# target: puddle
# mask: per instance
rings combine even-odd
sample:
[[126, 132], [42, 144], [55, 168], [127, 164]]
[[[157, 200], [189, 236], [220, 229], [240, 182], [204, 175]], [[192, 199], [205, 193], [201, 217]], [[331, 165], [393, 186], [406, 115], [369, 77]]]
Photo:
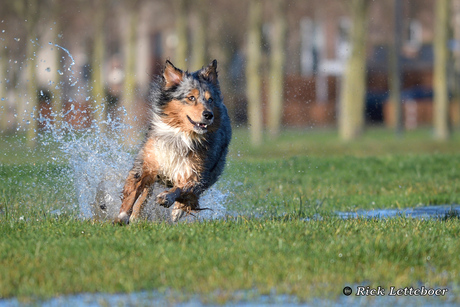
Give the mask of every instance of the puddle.
[[411, 208], [399, 209], [382, 209], [362, 210], [358, 210], [355, 212], [342, 212], [336, 211], [335, 213], [340, 217], [344, 219], [361, 218], [382, 218], [403, 217], [424, 219], [439, 218], [444, 218], [447, 216], [460, 216], [460, 205], [436, 205], [430, 206]]
[[[174, 295], [170, 293], [163, 294], [153, 291], [149, 292], [145, 291], [125, 294], [104, 294], [100, 293], [92, 294], [88, 293], [58, 297], [43, 301], [34, 301], [27, 303], [21, 303], [16, 298], [4, 300], [0, 300], [0, 307], [27, 306], [44, 306], [48, 307], [67, 306], [75, 307], [118, 306], [231, 306], [243, 306], [247, 307], [264, 306], [331, 306], [335, 307], [342, 306], [417, 306], [425, 307], [430, 306], [458, 306], [454, 296], [444, 298], [432, 297], [399, 297], [381, 296], [367, 297], [347, 296], [341, 295], [335, 300], [314, 298], [306, 302], [300, 302], [295, 296], [283, 295], [258, 295], [253, 291], [239, 291], [235, 293], [231, 300], [225, 303], [213, 302], [213, 300], [205, 299], [195, 294], [190, 299], [182, 295]], [[218, 298], [218, 295], [214, 295], [213, 298]]]

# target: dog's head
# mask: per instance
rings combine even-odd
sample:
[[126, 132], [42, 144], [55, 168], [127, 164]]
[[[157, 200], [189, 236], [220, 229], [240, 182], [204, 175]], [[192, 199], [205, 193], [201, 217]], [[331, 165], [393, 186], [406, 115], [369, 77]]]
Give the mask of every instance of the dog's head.
[[203, 134], [214, 131], [218, 128], [220, 118], [219, 109], [219, 105], [222, 104], [222, 99], [217, 78], [217, 62], [215, 59], [211, 64], [193, 73], [185, 72], [175, 67], [171, 62], [167, 61], [163, 73], [162, 91], [163, 95], [160, 101], [162, 120], [170, 126], [178, 128], [183, 132], [187, 132], [199, 134]]

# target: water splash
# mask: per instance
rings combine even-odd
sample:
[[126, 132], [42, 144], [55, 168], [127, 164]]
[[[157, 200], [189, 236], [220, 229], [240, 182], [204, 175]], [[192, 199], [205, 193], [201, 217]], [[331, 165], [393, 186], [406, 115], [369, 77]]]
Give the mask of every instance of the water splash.
[[[79, 214], [82, 219], [112, 220], [118, 213], [121, 203], [121, 193], [126, 176], [133, 163], [134, 155], [137, 150], [136, 146], [126, 145], [136, 142], [136, 140], [127, 140], [126, 133], [133, 128], [119, 120], [110, 117], [102, 123], [106, 128], [100, 129], [100, 124], [94, 123], [89, 129], [77, 130], [69, 124], [64, 122], [59, 128], [49, 119], [40, 118], [47, 123], [46, 136], [42, 142], [49, 142], [50, 139], [57, 144], [62, 155], [54, 158], [67, 163], [71, 166], [75, 195], [78, 202]], [[205, 193], [200, 200], [201, 208], [209, 208], [184, 217], [183, 221], [196, 221], [207, 219], [224, 218], [226, 211], [224, 205], [229, 193], [224, 193], [213, 187]], [[146, 205], [144, 218], [155, 221], [170, 221], [171, 209], [165, 209], [156, 205], [152, 198]], [[165, 190], [165, 187], [156, 186], [154, 195]], [[107, 133], [101, 132], [101, 130], [109, 131]]]
[[[114, 218], [118, 213], [121, 203], [120, 198], [124, 181], [133, 162], [137, 146], [132, 145], [142, 142], [133, 131], [133, 127], [123, 122], [120, 118], [110, 115], [104, 104], [87, 108], [82, 106], [91, 99], [90, 89], [84, 86], [77, 86], [76, 91], [64, 93], [65, 97], [57, 97], [57, 101], [68, 101], [67, 108], [58, 112], [50, 107], [50, 114], [43, 114], [39, 112], [28, 114], [24, 113], [24, 120], [22, 126], [16, 127], [18, 132], [27, 129], [28, 123], [37, 120], [40, 127], [40, 132], [35, 141], [43, 147], [57, 146], [58, 150], [52, 150], [49, 159], [50, 163], [70, 165], [70, 170], [66, 174], [66, 179], [70, 178], [67, 187], [73, 186], [72, 195], [67, 195], [66, 199], [73, 199], [77, 202], [67, 203], [58, 208], [54, 206], [50, 212], [58, 215], [63, 213], [72, 212], [77, 208], [78, 214], [83, 219], [98, 219], [109, 220]], [[219, 218], [225, 215], [224, 203], [227, 195], [216, 189], [212, 189], [202, 196], [201, 207], [211, 209], [201, 211], [192, 216], [186, 216], [183, 220], [190, 221]], [[77, 64], [69, 50], [57, 44], [48, 43], [64, 51], [70, 60], [70, 64], [63, 64], [55, 71], [62, 76], [66, 70], [70, 72], [70, 77], [56, 86], [63, 87], [76, 85], [79, 80], [75, 68]], [[148, 203], [147, 217], [152, 220], [167, 220], [170, 215], [169, 209], [157, 208], [153, 201]], [[123, 119], [128, 119], [128, 114], [124, 108], [118, 108], [117, 114], [122, 114]], [[41, 95], [45, 95], [44, 90], [38, 90]], [[99, 118], [100, 114], [108, 114], [103, 118]], [[157, 187], [163, 191], [165, 187]], [[63, 190], [61, 193], [70, 193]]]
[[69, 57], [71, 60], [72, 61], [69, 67], [69, 71], [70, 71], [72, 66], [75, 65], [75, 61], [73, 57], [69, 51], [69, 50], [57, 44], [54, 44], [50, 42], [49, 44], [59, 48], [65, 52], [66, 52]]

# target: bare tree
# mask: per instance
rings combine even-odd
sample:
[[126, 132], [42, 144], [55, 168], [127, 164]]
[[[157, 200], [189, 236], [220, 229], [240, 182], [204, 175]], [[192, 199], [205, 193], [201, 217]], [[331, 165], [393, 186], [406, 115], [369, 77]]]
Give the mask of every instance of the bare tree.
[[262, 25], [262, 2], [259, 0], [250, 0], [249, 3], [248, 28], [247, 39], [247, 58], [246, 69], [247, 89], [248, 111], [248, 123], [250, 127], [250, 131], [251, 141], [253, 145], [260, 145], [262, 141], [263, 126], [262, 115], [261, 86], [260, 65], [261, 67], [261, 51], [262, 35], [261, 31]]
[[188, 48], [189, 44], [188, 39], [187, 25], [188, 21], [187, 2], [186, 0], [174, 0], [173, 4], [175, 9], [176, 17], [175, 15], [177, 43], [176, 50], [176, 54], [174, 62], [175, 66], [176, 66], [184, 70], [188, 68], [187, 62], [188, 54]]
[[395, 127], [394, 128], [397, 135], [402, 135], [404, 127], [403, 122], [401, 91], [401, 56], [400, 54], [401, 50], [402, 28], [402, 4], [401, 0], [394, 0], [394, 8], [393, 12], [394, 26], [394, 32], [393, 41], [390, 48], [390, 71], [389, 75], [390, 93], [390, 104], [391, 102], [395, 121]]
[[350, 7], [352, 24], [351, 29], [351, 52], [344, 72], [341, 93], [341, 101], [339, 116], [339, 133], [342, 139], [347, 140], [355, 139], [362, 134], [364, 127], [364, 107], [366, 86], [365, 82], [366, 74], [366, 35], [367, 11], [369, 0], [353, 0], [349, 1]]
[[30, 146], [35, 146], [36, 144], [38, 109], [39, 111], [36, 74], [36, 63], [35, 61], [38, 48], [37, 41], [37, 25], [39, 13], [39, 4], [37, 0], [19, 0], [13, 2], [13, 8], [19, 18], [25, 21], [26, 39], [25, 38], [26, 48], [26, 101], [19, 100], [20, 104], [19, 108], [21, 112], [24, 110], [25, 116], [24, 120], [28, 123], [26, 127], [26, 134], [27, 144]]
[[25, 22], [27, 35], [26, 44], [27, 72], [27, 99], [28, 105], [26, 108], [31, 116], [29, 123], [29, 127], [27, 127], [27, 142], [29, 146], [36, 146], [37, 126], [37, 122], [39, 109], [37, 88], [36, 55], [38, 49], [37, 40], [38, 36], [37, 29], [37, 25], [39, 13], [39, 4], [37, 0], [31, 0], [24, 4], [24, 15], [27, 21]]
[[105, 51], [105, 30], [106, 8], [107, 10], [106, 1], [100, 1], [94, 2], [94, 33], [92, 57], [91, 65], [92, 71], [92, 105], [94, 118], [101, 132], [104, 132], [105, 128], [102, 122], [105, 118], [105, 103], [106, 101], [104, 87], [104, 81], [103, 70]]
[[453, 55], [454, 64], [453, 68], [453, 99], [457, 107], [457, 112], [456, 117], [457, 119], [456, 126], [460, 128], [460, 0], [452, 0], [452, 9], [453, 13], [452, 24], [454, 40], [457, 44], [454, 50]]
[[209, 0], [198, 0], [194, 6], [195, 7], [195, 11], [193, 31], [193, 38], [192, 45], [193, 45], [191, 58], [192, 60], [190, 67], [191, 70], [195, 70], [199, 69], [205, 65], [211, 59], [207, 59], [207, 32], [208, 10]]
[[449, 112], [449, 104], [447, 75], [448, 47], [448, 32], [450, 5], [450, 0], [437, 0], [435, 3], [435, 25], [434, 48], [434, 78], [433, 82], [434, 94], [434, 116], [433, 120], [436, 139], [444, 140], [448, 139], [450, 135]]
[[136, 62], [137, 40], [138, 38], [137, 33], [139, 13], [139, 0], [135, 0], [126, 2], [127, 7], [128, 27], [125, 37], [124, 48], [125, 46], [124, 69], [124, 73], [123, 96], [122, 100], [128, 111], [132, 114], [133, 112], [137, 97], [136, 92], [137, 87], [136, 72]]
[[[6, 131], [8, 127], [7, 122], [8, 124], [8, 116], [9, 110], [8, 110], [7, 87], [7, 83], [6, 83], [8, 76], [7, 72], [8, 58], [8, 48], [1, 48], [0, 51], [0, 133]], [[7, 19], [8, 15], [7, 8], [7, 4], [2, 2], [0, 5], [0, 19], [3, 20]], [[0, 38], [3, 42], [5, 39], [4, 35], [0, 34]]]
[[285, 55], [286, 34], [287, 30], [286, 11], [286, 1], [282, 0], [272, 0], [274, 16], [272, 31], [272, 39], [270, 61], [269, 90], [268, 111], [268, 127], [272, 137], [276, 137], [279, 136], [283, 112], [284, 88], [284, 77]]
[[244, 90], [245, 86], [245, 82], [244, 77], [245, 71], [240, 69], [241, 61], [245, 38], [247, 38], [247, 2], [238, 2], [239, 5], [235, 5], [235, 2], [222, 0], [212, 1], [213, 7], [218, 5], [218, 9], [208, 10], [208, 26], [207, 30], [208, 40], [208, 49], [211, 56], [210, 59], [218, 59], [218, 70], [221, 74], [219, 78], [219, 81], [228, 111], [230, 116], [234, 122], [241, 119], [241, 115], [245, 115], [247, 110], [241, 108], [240, 102], [244, 101], [246, 94]]
[[[53, 110], [56, 115], [55, 122], [55, 126], [59, 128], [63, 119], [62, 114], [63, 116], [63, 92], [61, 82], [62, 77], [59, 68], [61, 65], [61, 58], [62, 54], [61, 50], [57, 47], [55, 51], [56, 58], [55, 59], [57, 68], [54, 77], [54, 81], [56, 85], [53, 91]], [[55, 20], [54, 31], [58, 37], [62, 28], [60, 14], [61, 16], [61, 5], [62, 5], [60, 0], [53, 0], [52, 5], [52, 9], [53, 19]]]
[[4, 48], [1, 48], [0, 53], [0, 132], [5, 132], [8, 127], [7, 123], [8, 121], [8, 110], [7, 89], [6, 85], [7, 75], [7, 63], [8, 63], [7, 59], [8, 49]]

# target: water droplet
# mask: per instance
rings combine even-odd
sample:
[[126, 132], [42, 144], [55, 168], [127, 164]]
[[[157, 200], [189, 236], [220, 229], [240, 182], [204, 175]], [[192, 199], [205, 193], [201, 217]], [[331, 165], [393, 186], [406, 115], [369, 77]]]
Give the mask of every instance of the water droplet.
[[15, 41], [18, 42], [20, 41], [20, 38], [14, 38]]
[[50, 67], [47, 67], [45, 70], [48, 72], [50, 72], [51, 71]]
[[61, 70], [57, 70], [57, 71], [59, 75], [63, 75], [64, 74]]

